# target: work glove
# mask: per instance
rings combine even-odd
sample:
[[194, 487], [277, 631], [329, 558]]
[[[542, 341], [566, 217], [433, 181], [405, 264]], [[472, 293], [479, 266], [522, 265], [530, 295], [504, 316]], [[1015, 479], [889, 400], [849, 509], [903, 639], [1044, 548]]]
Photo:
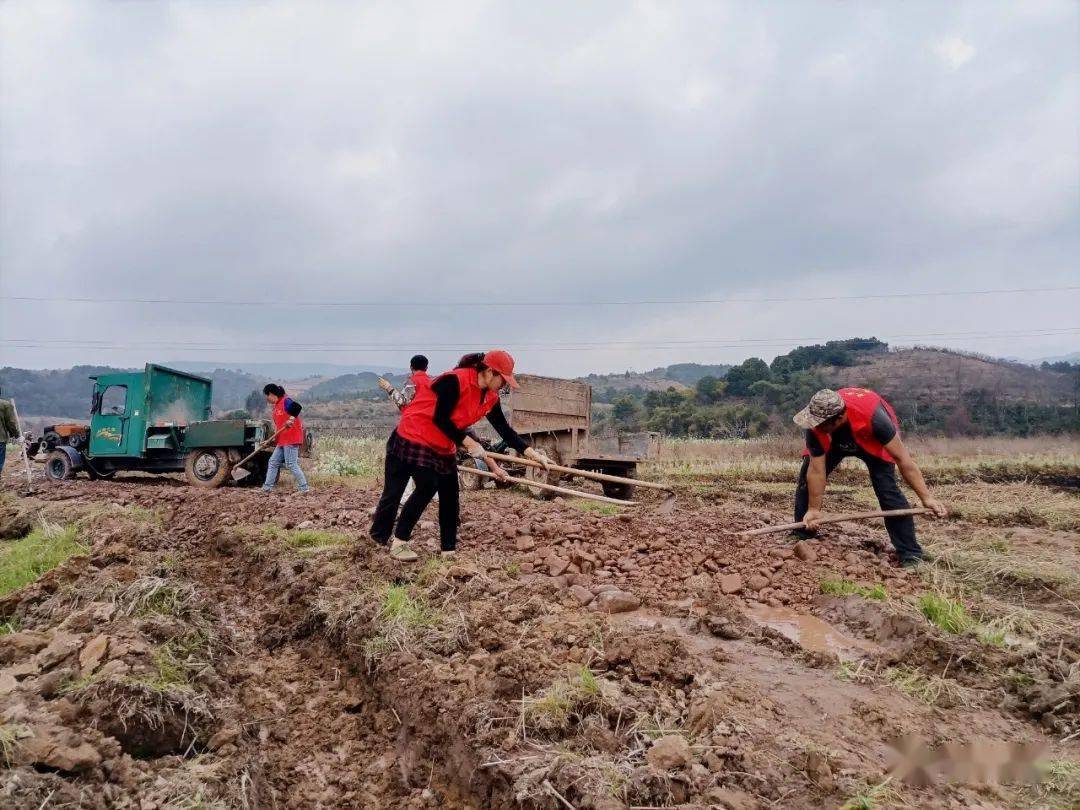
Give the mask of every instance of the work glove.
[[384, 378], [379, 377], [378, 381], [378, 385], [384, 392], [389, 393], [393, 388], [390, 382]]
[[543, 452], [537, 450], [532, 447], [528, 447], [524, 453], [524, 457], [537, 462], [541, 464], [546, 471], [550, 471], [550, 467], [553, 462]]

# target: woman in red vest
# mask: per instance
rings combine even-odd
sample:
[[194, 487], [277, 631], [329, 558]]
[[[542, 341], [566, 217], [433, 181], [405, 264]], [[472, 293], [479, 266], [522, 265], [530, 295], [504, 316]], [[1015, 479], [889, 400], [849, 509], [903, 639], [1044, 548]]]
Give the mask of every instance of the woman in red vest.
[[[467, 432], [469, 427], [485, 417], [507, 445], [525, 456], [546, 465], [550, 463], [546, 456], [530, 447], [509, 425], [499, 403], [499, 392], [505, 386], [518, 387], [513, 375], [514, 360], [507, 352], [497, 350], [463, 356], [457, 368], [440, 376], [427, 388], [418, 387], [416, 396], [402, 412], [399, 424], [388, 440], [385, 461], [384, 489], [374, 516], [370, 536], [381, 545], [386, 545], [394, 534], [390, 555], [401, 561], [413, 561], [418, 557], [408, 545], [413, 529], [429, 502], [438, 492], [441, 549], [444, 556], [452, 556], [456, 548], [459, 507], [459, 495], [456, 458], [458, 446], [462, 445], [475, 458], [483, 460], [488, 469], [504, 480], [507, 474]], [[399, 501], [410, 479], [415, 481], [416, 489], [398, 513]]]
[[[806, 521], [808, 533], [816, 533], [827, 477], [844, 458], [854, 456], [863, 461], [869, 470], [872, 484], [882, 510], [904, 509], [911, 506], [897, 484], [896, 469], [898, 465], [904, 479], [919, 497], [925, 507], [941, 518], [947, 517], [947, 509], [930, 491], [919, 468], [901, 441], [897, 417], [890, 404], [876, 392], [860, 388], [844, 388], [837, 391], [824, 389], [817, 392], [807, 407], [794, 416], [795, 423], [806, 429], [806, 447], [795, 498], [795, 521]], [[886, 518], [886, 528], [902, 565], [911, 567], [923, 559], [923, 552], [916, 538], [913, 517]]]
[[264, 492], [271, 492], [277, 481], [280, 469], [283, 463], [289, 469], [301, 493], [308, 493], [308, 484], [299, 463], [299, 451], [304, 441], [304, 428], [299, 416], [302, 409], [301, 405], [287, 396], [283, 387], [273, 382], [265, 386], [263, 390], [265, 398], [272, 409], [272, 417], [276, 431], [280, 430], [275, 440], [275, 448], [269, 459], [266, 478], [262, 487]]

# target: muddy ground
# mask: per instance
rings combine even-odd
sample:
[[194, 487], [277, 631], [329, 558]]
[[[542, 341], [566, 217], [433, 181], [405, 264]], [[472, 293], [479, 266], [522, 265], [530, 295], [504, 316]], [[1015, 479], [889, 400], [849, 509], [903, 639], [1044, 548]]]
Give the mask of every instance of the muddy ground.
[[[74, 526], [86, 550], [0, 600], [0, 805], [7, 807], [263, 808], [700, 807], [734, 808], [1075, 806], [1080, 734], [1080, 607], [1062, 582], [1002, 575], [991, 598], [1030, 612], [1029, 622], [945, 632], [917, 610], [916, 598], [940, 586], [941, 565], [914, 572], [898, 568], [880, 525], [844, 525], [802, 544], [784, 535], [739, 539], [733, 531], [787, 520], [789, 493], [779, 486], [686, 487], [672, 515], [655, 515], [650, 506], [617, 514], [489, 490], [464, 497], [461, 553], [451, 564], [434, 558], [435, 524], [421, 524], [417, 565], [396, 565], [365, 537], [376, 488], [324, 481], [305, 497], [246, 489], [196, 490], [171, 477], [118, 476], [114, 481], [19, 484], [5, 477], [0, 533], [14, 538], [37, 527]], [[927, 528], [923, 536], [946, 549], [995, 537], [1014, 549], [1077, 555], [1077, 533], [1043, 526], [1000, 524], [981, 515]], [[948, 760], [890, 773], [895, 739], [921, 740]], [[1036, 757], [1053, 764], [1050, 782], [1021, 785], [1031, 774], [1002, 761]], [[838, 505], [863, 497], [840, 488]]]

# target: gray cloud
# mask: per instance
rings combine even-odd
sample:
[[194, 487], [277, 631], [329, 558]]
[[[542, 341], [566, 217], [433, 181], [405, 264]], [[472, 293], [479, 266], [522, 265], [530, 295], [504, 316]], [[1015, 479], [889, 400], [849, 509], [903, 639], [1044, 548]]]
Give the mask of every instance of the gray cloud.
[[[859, 5], [833, 3], [383, 4], [313, 3], [145, 4], [9, 3], [0, 5], [0, 287], [5, 295], [379, 301], [501, 301], [721, 298], [1041, 286], [1075, 283], [1080, 233], [1080, 62], [1077, 6], [1064, 2]], [[1080, 327], [1078, 293], [891, 302], [481, 310], [457, 307], [371, 310], [72, 305], [61, 318], [49, 307], [0, 301], [0, 338], [221, 343], [215, 351], [0, 346], [0, 364], [138, 363], [167, 356], [229, 361], [304, 358], [392, 364], [439, 343], [518, 344], [521, 366], [554, 374], [642, 367], [683, 360], [726, 361], [787, 350], [795, 339]], [[942, 337], [923, 340], [1022, 357], [1076, 350], [1074, 335], [1028, 338]], [[550, 343], [706, 340], [761, 340], [762, 347], [652, 349], [617, 345], [567, 352]], [[391, 343], [401, 349], [312, 353], [245, 348], [291, 341], [307, 344]], [[457, 350], [430, 353], [445, 363]]]

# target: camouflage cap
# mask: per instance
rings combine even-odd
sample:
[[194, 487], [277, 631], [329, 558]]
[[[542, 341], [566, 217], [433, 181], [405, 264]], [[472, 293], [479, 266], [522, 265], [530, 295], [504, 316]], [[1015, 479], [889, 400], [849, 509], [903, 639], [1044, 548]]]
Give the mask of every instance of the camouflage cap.
[[800, 411], [792, 419], [798, 425], [807, 429], [816, 428], [824, 422], [843, 413], [845, 409], [844, 402], [836, 391], [829, 389], [822, 389], [814, 394], [808, 406]]

